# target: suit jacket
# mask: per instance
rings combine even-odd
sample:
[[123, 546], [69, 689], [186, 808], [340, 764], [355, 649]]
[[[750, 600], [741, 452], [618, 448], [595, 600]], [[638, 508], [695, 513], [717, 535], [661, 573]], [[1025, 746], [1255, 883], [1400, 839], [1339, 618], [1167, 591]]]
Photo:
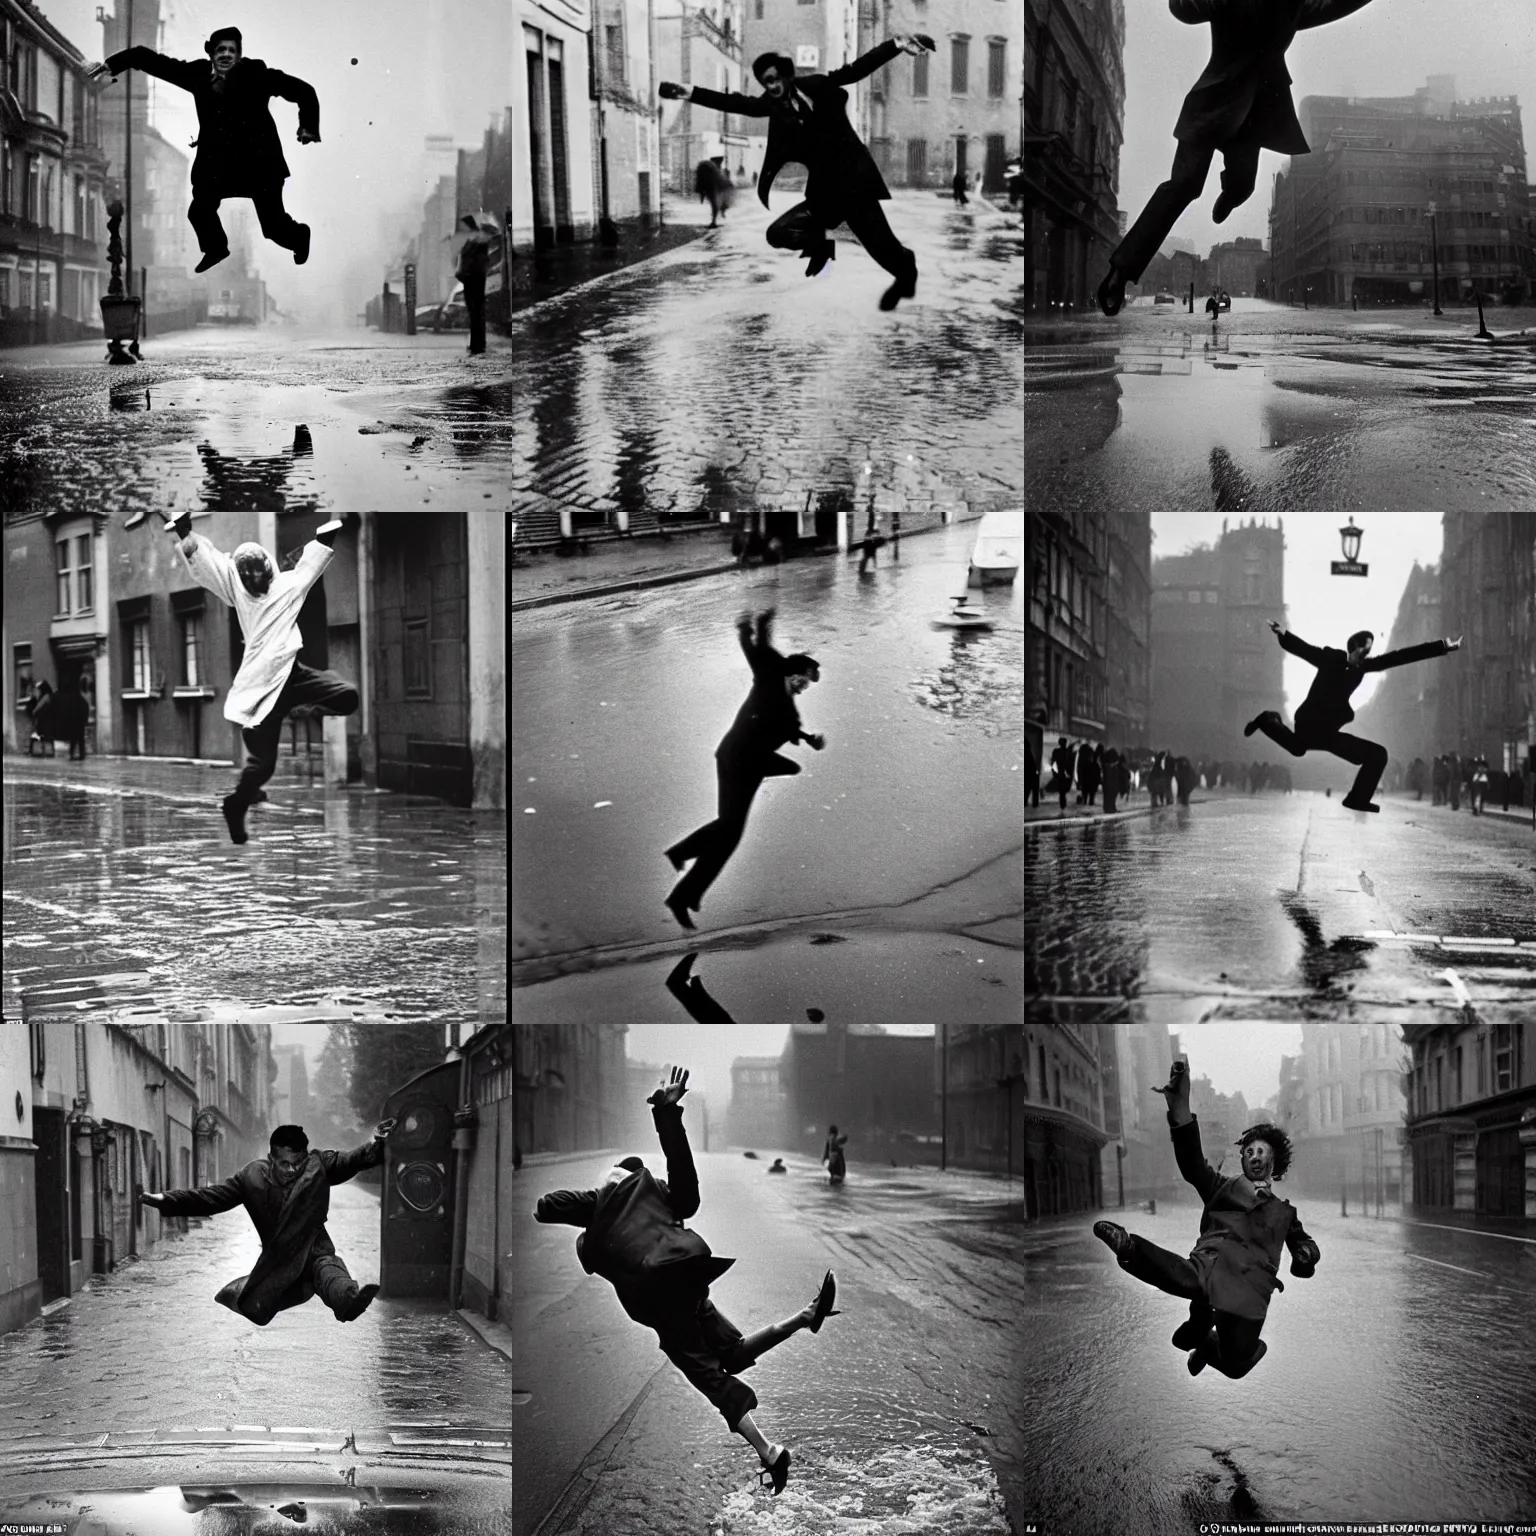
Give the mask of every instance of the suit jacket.
[[1278, 1277], [1278, 1262], [1282, 1246], [1290, 1250], [1292, 1275], [1310, 1279], [1321, 1256], [1317, 1244], [1305, 1233], [1295, 1209], [1281, 1197], [1256, 1194], [1245, 1176], [1224, 1178], [1203, 1159], [1197, 1118], [1178, 1126], [1168, 1112], [1177, 1165], [1184, 1178], [1196, 1189], [1204, 1203], [1199, 1239], [1189, 1257], [1199, 1274], [1203, 1298], [1212, 1309], [1255, 1321], [1264, 1320], [1272, 1292], [1285, 1288]]
[[708, 1285], [732, 1266], [736, 1260], [714, 1256], [703, 1238], [682, 1225], [700, 1206], [697, 1176], [683, 1124], [681, 1104], [652, 1106], [654, 1124], [667, 1162], [668, 1179], [661, 1181], [644, 1168], [615, 1184], [587, 1191], [558, 1191], [544, 1196], [536, 1204], [535, 1219], [544, 1223], [564, 1223], [584, 1228], [575, 1246], [583, 1268], [610, 1281], [631, 1316], [647, 1301], [678, 1291]]
[[694, 86], [689, 101], [721, 111], [770, 119], [764, 162], [758, 178], [758, 197], [766, 208], [770, 185], [784, 164], [794, 160], [807, 167], [806, 201], [832, 210], [851, 201], [889, 200], [890, 193], [872, 156], [847, 119], [848, 94], [841, 87], [861, 80], [896, 57], [902, 50], [894, 41], [886, 41], [850, 63], [823, 75], [794, 76], [792, 88], [810, 102], [809, 121], [802, 123], [791, 106], [788, 94], [777, 103], [767, 95], [751, 96], [735, 92], [718, 92]]
[[1310, 149], [1296, 117], [1284, 56], [1296, 32], [1338, 20], [1363, 7], [1370, 0], [1168, 0], [1174, 18], [1191, 25], [1210, 22], [1213, 52], [1204, 72], [1186, 98], [1173, 134], [1178, 140], [1222, 148], [1240, 133], [1256, 135], [1261, 146], [1286, 154], [1306, 154]]
[[190, 1190], [165, 1192], [161, 1213], [168, 1216], [209, 1216], [243, 1205], [262, 1241], [262, 1253], [253, 1271], [222, 1288], [215, 1299], [263, 1327], [281, 1310], [303, 1304], [315, 1294], [309, 1271], [314, 1259], [336, 1253], [324, 1223], [328, 1212], [329, 1187], [349, 1180], [365, 1168], [378, 1165], [383, 1159], [383, 1143], [373, 1141], [351, 1152], [311, 1151], [292, 1182], [284, 1186], [275, 1176], [270, 1157], [252, 1161], [223, 1183]]
[[1368, 658], [1359, 666], [1351, 665], [1347, 652], [1336, 648], [1313, 646], [1284, 631], [1279, 638], [1282, 648], [1308, 661], [1318, 669], [1306, 698], [1296, 711], [1295, 720], [1300, 731], [1336, 732], [1355, 717], [1348, 700], [1366, 674], [1448, 654], [1446, 641], [1437, 640]]
[[785, 658], [771, 644], [771, 619], [765, 614], [758, 617], [755, 638], [749, 622], [738, 623], [738, 639], [754, 675], [753, 688], [716, 750], [717, 758], [748, 767], [775, 753], [780, 746], [802, 740], [801, 721], [794, 700], [785, 687]]
[[229, 72], [222, 92], [215, 91], [210, 60], [185, 61], [169, 58], [141, 45], [113, 54], [104, 61], [114, 76], [132, 67], [177, 85], [193, 94], [199, 121], [197, 152], [190, 175], [194, 191], [220, 197], [250, 196], [280, 185], [290, 174], [281, 150], [277, 131], [267, 103], [274, 94], [297, 104], [300, 127], [319, 137], [319, 105], [315, 90], [305, 82], [269, 67], [259, 59], [241, 58]]

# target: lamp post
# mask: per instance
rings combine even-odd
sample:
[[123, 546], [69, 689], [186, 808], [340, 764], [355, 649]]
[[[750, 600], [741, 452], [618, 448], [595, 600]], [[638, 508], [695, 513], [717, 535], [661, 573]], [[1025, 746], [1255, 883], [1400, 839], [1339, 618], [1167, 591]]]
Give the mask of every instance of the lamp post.
[[1339, 530], [1341, 538], [1341, 546], [1346, 560], [1352, 563], [1357, 562], [1363, 531], [1355, 526], [1351, 515], [1348, 525]]
[[1432, 313], [1437, 316], [1443, 315], [1439, 300], [1439, 284], [1437, 230], [1436, 218], [1437, 206], [1435, 201], [1430, 201], [1427, 206], [1431, 224], [1434, 308]]

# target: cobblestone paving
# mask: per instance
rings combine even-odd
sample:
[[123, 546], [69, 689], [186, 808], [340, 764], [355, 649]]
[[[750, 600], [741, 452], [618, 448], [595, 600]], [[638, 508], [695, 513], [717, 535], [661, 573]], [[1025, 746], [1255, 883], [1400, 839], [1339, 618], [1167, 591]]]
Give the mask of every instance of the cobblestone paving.
[[217, 805], [234, 770], [89, 760], [82, 764], [7, 759], [5, 772], [4, 933], [6, 1018], [70, 1014], [84, 1003], [107, 1014], [161, 1012], [188, 1019], [275, 1004], [311, 1017], [489, 1021], [505, 1016], [506, 851], [504, 814], [457, 809], [432, 799], [361, 790], [327, 791], [279, 777], [268, 786], [271, 799], [250, 814], [251, 842], [232, 846]]
[[893, 230], [916, 251], [920, 267], [918, 296], [890, 315], [876, 308], [887, 278], [852, 240], [838, 240], [836, 261], [814, 281], [803, 276], [803, 263], [764, 245], [765, 213], [744, 197], [725, 226], [665, 258], [514, 317], [513, 511], [528, 516], [564, 507], [582, 514], [802, 507], [808, 490], [858, 487], [867, 462], [882, 506], [898, 503], [916, 512], [941, 500], [977, 511], [1018, 504], [1023, 485], [1021, 308], [1023, 238], [1016, 219], [993, 212], [963, 213], [932, 197], [899, 194], [887, 207]]

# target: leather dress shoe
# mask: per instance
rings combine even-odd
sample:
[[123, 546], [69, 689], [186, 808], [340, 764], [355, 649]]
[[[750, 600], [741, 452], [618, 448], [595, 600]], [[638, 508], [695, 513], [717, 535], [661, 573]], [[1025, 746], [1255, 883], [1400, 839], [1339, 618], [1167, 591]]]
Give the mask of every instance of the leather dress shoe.
[[1122, 269], [1111, 263], [1108, 274], [1101, 283], [1097, 292], [1097, 300], [1104, 315], [1112, 317], [1120, 312], [1124, 303], [1127, 278]]

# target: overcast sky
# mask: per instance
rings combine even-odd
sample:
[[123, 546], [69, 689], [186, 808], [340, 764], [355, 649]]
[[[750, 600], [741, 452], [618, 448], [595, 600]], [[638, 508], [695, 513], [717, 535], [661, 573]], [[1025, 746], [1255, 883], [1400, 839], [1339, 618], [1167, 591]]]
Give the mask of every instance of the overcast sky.
[[[289, 252], [258, 239], [255, 264], [280, 307], [297, 313], [313, 298], [338, 294], [350, 264], [381, 268], [402, 217], [412, 230], [420, 225], [421, 203], [436, 183], [423, 146], [426, 135], [451, 134], [459, 147], [479, 147], [485, 128], [511, 104], [512, 31], [509, 0], [230, 0], [163, 0], [161, 52], [180, 59], [203, 59], [203, 42], [217, 26], [239, 26], [245, 54], [312, 84], [319, 96], [321, 143], [297, 144], [297, 107], [276, 97], [270, 107], [291, 176], [285, 184], [285, 207], [313, 229], [313, 251], [305, 268], [295, 268]], [[94, 18], [100, 0], [39, 0], [38, 8], [93, 64], [103, 58], [103, 28]], [[154, 82], [152, 121], [168, 141], [189, 155], [198, 130], [193, 97], [171, 85]], [[122, 110], [126, 93], [121, 82], [103, 92], [102, 111]]]
[[1250, 1024], [1239, 1030], [1219, 1023], [1186, 1025], [1176, 1031], [1182, 1052], [1189, 1062], [1191, 1078], [1209, 1077], [1216, 1092], [1226, 1094], [1242, 1092], [1250, 1110], [1256, 1112], [1278, 1090], [1281, 1056], [1301, 1053], [1302, 1035], [1301, 1024]]
[[[1426, 84], [1428, 74], [1455, 74], [1458, 97], [1518, 95], [1529, 144], [1529, 115], [1536, 111], [1536, 0], [1372, 0], [1372, 4], [1339, 22], [1298, 33], [1286, 57], [1297, 108], [1306, 95], [1407, 96]], [[1210, 27], [1175, 21], [1164, 0], [1126, 0], [1124, 144], [1121, 151], [1119, 201], [1132, 223], [1158, 183], [1167, 178], [1176, 146], [1172, 134], [1183, 100], [1210, 57]], [[1202, 258], [1216, 241], [1254, 235], [1268, 243], [1268, 211], [1274, 174], [1286, 165], [1287, 157], [1264, 150], [1254, 195], [1219, 227], [1209, 215], [1219, 189], [1220, 154], [1215, 157], [1203, 198], [1184, 212], [1172, 234], [1189, 238]]]
[[[1342, 648], [1353, 630], [1370, 629], [1376, 636], [1374, 652], [1384, 652], [1401, 597], [1415, 561], [1424, 566], [1438, 563], [1442, 545], [1442, 521], [1439, 513], [1363, 513], [1353, 516], [1354, 525], [1363, 531], [1359, 560], [1369, 568], [1367, 577], [1332, 576], [1329, 563], [1343, 558], [1339, 531], [1352, 520], [1347, 514], [1295, 513], [1283, 516], [1285, 625], [1310, 644]], [[1224, 519], [1230, 528], [1247, 519], [1216, 513], [1152, 513], [1153, 558], [1179, 554], [1201, 543], [1216, 544]], [[1316, 670], [1304, 660], [1286, 653], [1284, 666], [1285, 710], [1292, 716], [1309, 689]], [[1371, 674], [1350, 700], [1357, 713], [1378, 687], [1382, 674]]]
[[[729, 1102], [731, 1090], [730, 1065], [738, 1057], [780, 1056], [790, 1028], [788, 1024], [770, 1025], [630, 1025], [627, 1036], [627, 1057], [661, 1066], [676, 1064], [690, 1070], [689, 1086], [707, 1094], [713, 1115], [722, 1114]], [[933, 1025], [892, 1025], [885, 1027], [888, 1034], [933, 1035]]]

